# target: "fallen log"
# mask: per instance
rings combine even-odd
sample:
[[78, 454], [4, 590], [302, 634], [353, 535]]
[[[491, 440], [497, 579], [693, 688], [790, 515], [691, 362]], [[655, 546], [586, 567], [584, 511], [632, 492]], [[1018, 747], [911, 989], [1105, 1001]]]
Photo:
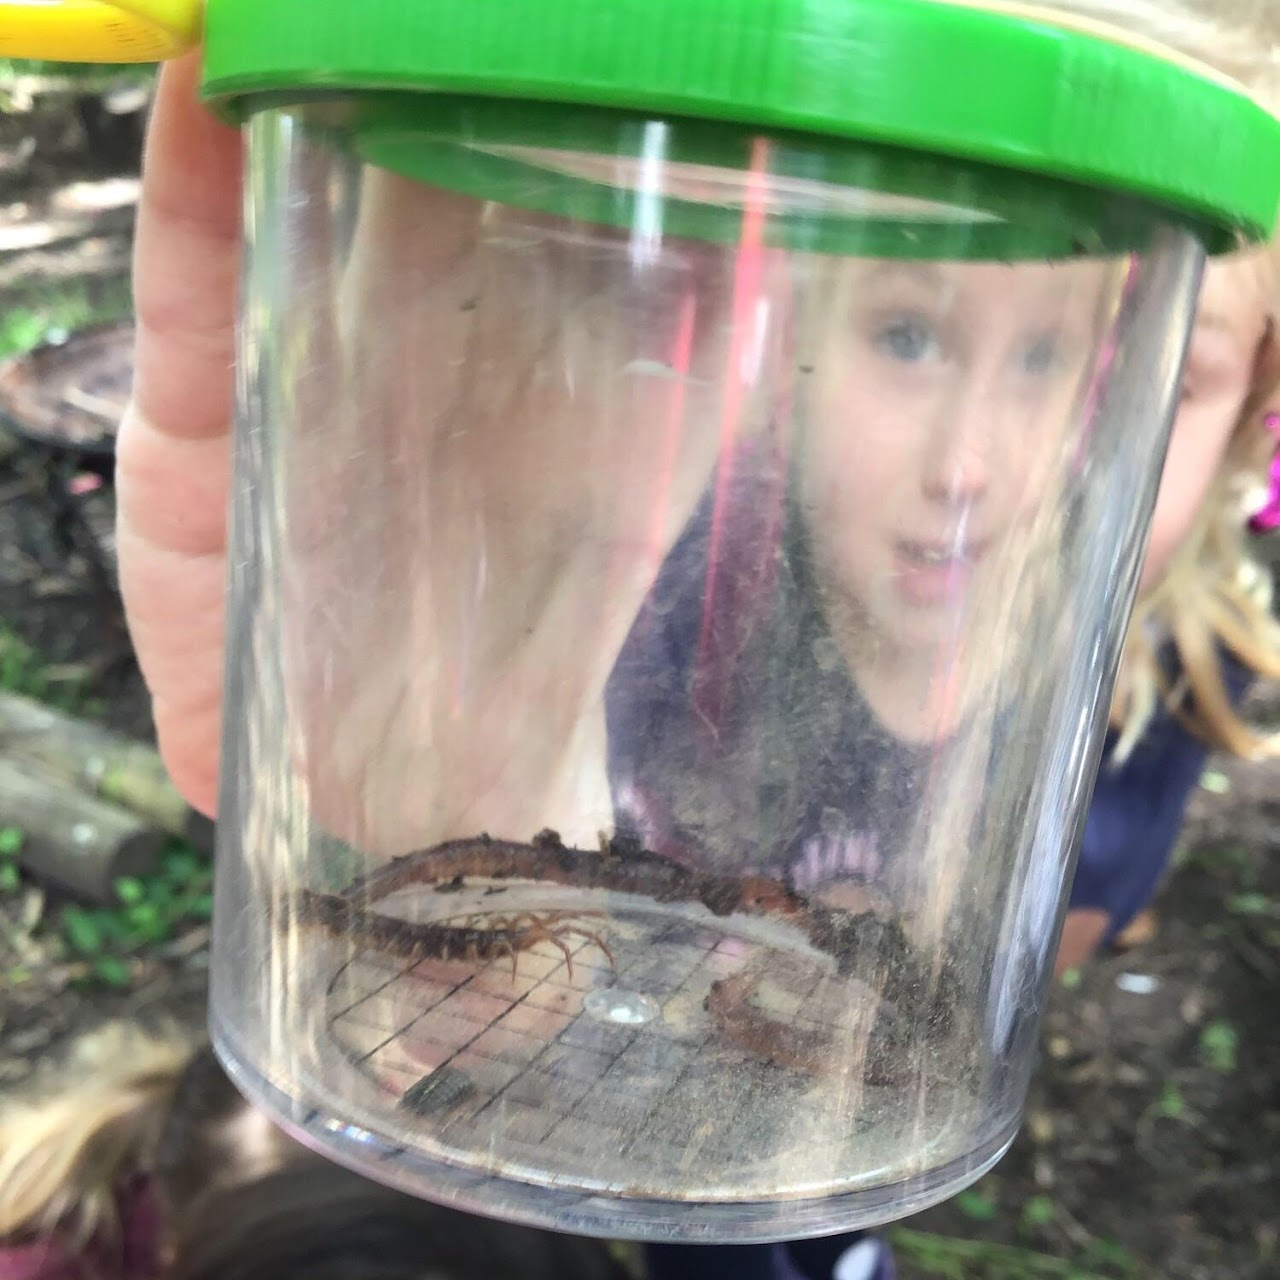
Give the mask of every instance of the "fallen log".
[[0, 758], [0, 825], [16, 827], [23, 834], [17, 860], [33, 877], [97, 904], [116, 902], [115, 884], [120, 878], [149, 876], [159, 870], [167, 833], [145, 818], [83, 792], [65, 780]]
[[188, 840], [205, 854], [213, 852], [213, 824], [190, 808], [173, 785], [156, 750], [150, 746], [91, 722], [72, 717], [31, 699], [0, 691], [0, 756], [20, 765], [35, 767], [87, 795], [133, 812], [151, 825]]

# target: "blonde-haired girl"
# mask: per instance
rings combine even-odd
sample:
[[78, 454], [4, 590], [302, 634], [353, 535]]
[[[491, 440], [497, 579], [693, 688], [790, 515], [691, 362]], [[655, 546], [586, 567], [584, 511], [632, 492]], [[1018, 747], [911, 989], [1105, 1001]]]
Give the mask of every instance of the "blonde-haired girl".
[[1275, 248], [1217, 261], [1208, 268], [1184, 379], [1183, 399], [1172, 434], [1153, 521], [1138, 603], [1131, 623], [1112, 710], [1112, 732], [1090, 810], [1058, 966], [1077, 965], [1099, 946], [1118, 939], [1146, 908], [1172, 855], [1189, 799], [1211, 748], [1254, 759], [1278, 752], [1280, 742], [1251, 728], [1240, 710], [1248, 687], [1256, 677], [1280, 678], [1280, 628], [1271, 612], [1271, 578], [1253, 554], [1279, 498], [1273, 464], [1280, 446], [1280, 354], [1275, 318], [1280, 292], [1280, 252]]
[[244, 1100], [221, 1069], [208, 1043], [175, 1030], [149, 1034], [136, 1025], [112, 1023], [84, 1037], [60, 1072], [61, 1087], [31, 1101], [8, 1101], [0, 1119], [0, 1280], [498, 1280], [633, 1280], [602, 1242], [480, 1219], [373, 1183], [314, 1154], [285, 1135]]

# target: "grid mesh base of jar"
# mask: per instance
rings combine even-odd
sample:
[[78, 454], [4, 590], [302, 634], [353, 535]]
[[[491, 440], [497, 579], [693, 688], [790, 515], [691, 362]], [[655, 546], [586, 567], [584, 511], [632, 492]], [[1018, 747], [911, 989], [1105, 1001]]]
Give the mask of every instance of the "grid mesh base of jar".
[[[350, 953], [327, 984], [326, 1023], [333, 1044], [386, 1098], [388, 1115], [381, 1128], [423, 1152], [513, 1178], [603, 1193], [706, 1200], [822, 1195], [869, 1181], [897, 1181], [961, 1152], [972, 1138], [973, 1094], [963, 1080], [942, 1083], [934, 1070], [898, 1087], [870, 1084], [860, 1068], [879, 998], [857, 980], [838, 978], [827, 959], [764, 940], [751, 930], [665, 912], [612, 910], [600, 932], [617, 964], [586, 934], [564, 939], [568, 955], [549, 942], [485, 963], [432, 959], [400, 964], [373, 952]], [[749, 1037], [731, 1037], [705, 1004], [713, 982], [750, 974]], [[792, 1033], [832, 1047], [827, 1070], [797, 1070], [780, 1065], [779, 1041]]]

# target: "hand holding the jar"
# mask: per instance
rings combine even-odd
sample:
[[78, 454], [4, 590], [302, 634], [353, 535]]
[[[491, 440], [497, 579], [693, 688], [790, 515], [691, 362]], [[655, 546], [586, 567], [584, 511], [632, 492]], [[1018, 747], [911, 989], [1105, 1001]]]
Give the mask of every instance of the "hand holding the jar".
[[232, 408], [236, 290], [240, 261], [240, 141], [236, 131], [220, 124], [197, 105], [198, 54], [164, 66], [149, 132], [142, 197], [138, 214], [134, 278], [137, 339], [133, 396], [119, 431], [117, 475], [119, 564], [122, 590], [137, 655], [153, 699], [155, 723], [164, 760], [178, 788], [193, 806], [209, 815], [215, 810], [221, 690], [227, 499]]

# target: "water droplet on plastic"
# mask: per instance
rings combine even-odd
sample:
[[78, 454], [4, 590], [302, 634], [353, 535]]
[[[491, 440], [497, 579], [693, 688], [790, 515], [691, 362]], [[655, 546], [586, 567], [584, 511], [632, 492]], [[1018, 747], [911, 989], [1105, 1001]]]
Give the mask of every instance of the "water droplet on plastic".
[[592, 991], [584, 998], [583, 1006], [586, 1013], [597, 1020], [625, 1026], [641, 1025], [649, 1022], [660, 1013], [658, 1005], [652, 998], [640, 992], [613, 988]]

